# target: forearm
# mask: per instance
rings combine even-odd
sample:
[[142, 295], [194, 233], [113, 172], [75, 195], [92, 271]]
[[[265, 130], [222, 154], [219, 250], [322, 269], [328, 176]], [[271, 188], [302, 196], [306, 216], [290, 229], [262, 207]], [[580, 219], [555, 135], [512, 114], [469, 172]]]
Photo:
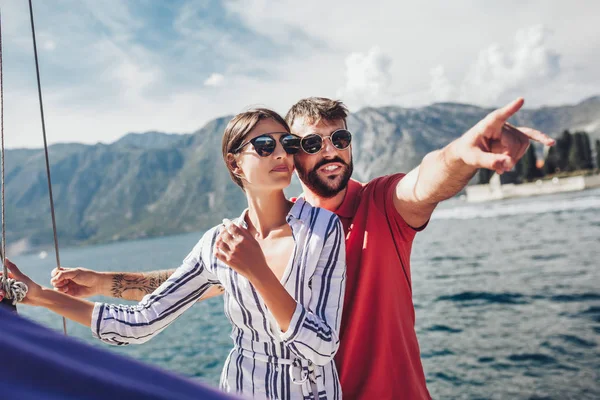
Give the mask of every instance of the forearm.
[[276, 320], [282, 332], [284, 332], [288, 330], [292, 317], [296, 309], [297, 303], [295, 299], [289, 294], [280, 282], [269, 268], [265, 267], [258, 275], [252, 276], [249, 280], [263, 300], [269, 310]]
[[175, 272], [175, 268], [168, 270], [164, 270], [141, 273], [109, 272], [102, 273], [101, 294], [108, 297], [121, 298], [126, 300], [141, 301], [144, 296], [153, 292]]
[[478, 169], [467, 165], [458, 156], [455, 150], [456, 144], [456, 140], [442, 149], [432, 152], [425, 156], [417, 171], [418, 172], [414, 188], [415, 201], [436, 205], [435, 204], [452, 197], [461, 191], [467, 185]]
[[72, 297], [54, 290], [44, 288], [38, 305], [46, 308], [56, 313], [85, 326], [90, 327], [94, 303], [89, 301]]
[[444, 148], [427, 154], [419, 166], [411, 171], [401, 179], [396, 188], [394, 199], [395, 209], [409, 225], [416, 228], [424, 225], [429, 219], [438, 203], [455, 195], [463, 189], [478, 169], [466, 165], [458, 156], [456, 150], [456, 140]]
[[93, 336], [107, 343], [122, 345], [143, 343], [151, 339], [173, 322], [188, 309], [211, 287], [216, 283], [212, 274], [205, 269], [203, 263], [198, 262], [196, 258], [185, 261], [169, 278], [164, 284], [159, 286], [150, 296], [146, 296], [141, 302], [135, 305], [113, 305], [98, 303], [94, 310], [92, 325]]

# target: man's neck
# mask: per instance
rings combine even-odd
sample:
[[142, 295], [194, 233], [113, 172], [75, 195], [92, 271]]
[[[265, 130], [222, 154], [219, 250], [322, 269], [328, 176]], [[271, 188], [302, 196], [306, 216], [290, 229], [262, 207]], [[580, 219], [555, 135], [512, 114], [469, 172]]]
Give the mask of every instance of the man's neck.
[[313, 192], [308, 188], [302, 184], [304, 191], [304, 199], [314, 207], [320, 207], [330, 211], [335, 212], [340, 206], [343, 202], [347, 191], [347, 187], [338, 193], [333, 197], [329, 198], [325, 198], [318, 195]]

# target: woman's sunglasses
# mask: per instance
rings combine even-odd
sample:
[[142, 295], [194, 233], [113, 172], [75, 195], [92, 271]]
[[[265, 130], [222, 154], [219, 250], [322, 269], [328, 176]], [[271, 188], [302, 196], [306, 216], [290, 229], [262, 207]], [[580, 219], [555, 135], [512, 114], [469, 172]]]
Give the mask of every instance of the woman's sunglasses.
[[[280, 132], [275, 132], [273, 133], [267, 133], [256, 137], [243, 143], [232, 152], [237, 153], [244, 147], [249, 144], [252, 144], [257, 154], [262, 157], [266, 157], [270, 155], [275, 151], [277, 140], [272, 135]], [[287, 154], [296, 154], [300, 148], [300, 138], [287, 132], [283, 132], [279, 139], [279, 141]]]
[[318, 154], [322, 149], [324, 140], [329, 139], [334, 147], [339, 150], [345, 150], [350, 146], [352, 138], [351, 133], [345, 129], [341, 129], [334, 131], [330, 136], [322, 136], [315, 134], [310, 134], [302, 138], [300, 144], [303, 151], [309, 154]]

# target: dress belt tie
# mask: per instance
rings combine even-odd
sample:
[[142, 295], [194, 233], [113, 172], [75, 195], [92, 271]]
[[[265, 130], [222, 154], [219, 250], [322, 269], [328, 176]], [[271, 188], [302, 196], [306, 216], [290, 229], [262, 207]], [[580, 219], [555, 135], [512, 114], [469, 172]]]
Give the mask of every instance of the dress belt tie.
[[292, 383], [302, 386], [302, 390], [305, 397], [319, 399], [319, 393], [324, 393], [325, 389], [319, 371], [311, 361], [299, 358], [289, 359], [276, 357], [254, 352], [240, 348], [235, 349], [245, 357], [268, 363], [283, 365], [290, 365], [289, 373]]

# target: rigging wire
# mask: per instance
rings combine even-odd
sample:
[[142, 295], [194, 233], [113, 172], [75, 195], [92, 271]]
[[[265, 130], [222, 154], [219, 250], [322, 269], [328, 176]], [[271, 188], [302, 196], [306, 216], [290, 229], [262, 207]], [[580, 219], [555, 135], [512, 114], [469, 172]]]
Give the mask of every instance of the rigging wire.
[[[41, 119], [42, 129], [44, 144], [45, 157], [49, 197], [53, 231], [56, 260], [57, 268], [61, 268], [59, 253], [58, 241], [56, 223], [54, 206], [52, 189], [48, 149], [46, 135], [45, 123], [42, 97], [37, 49], [32, 4], [32, 0], [29, 0], [29, 7], [31, 26], [33, 44], [35, 60], [37, 82]], [[63, 326], [64, 334], [67, 335], [66, 319], [63, 316]]]

